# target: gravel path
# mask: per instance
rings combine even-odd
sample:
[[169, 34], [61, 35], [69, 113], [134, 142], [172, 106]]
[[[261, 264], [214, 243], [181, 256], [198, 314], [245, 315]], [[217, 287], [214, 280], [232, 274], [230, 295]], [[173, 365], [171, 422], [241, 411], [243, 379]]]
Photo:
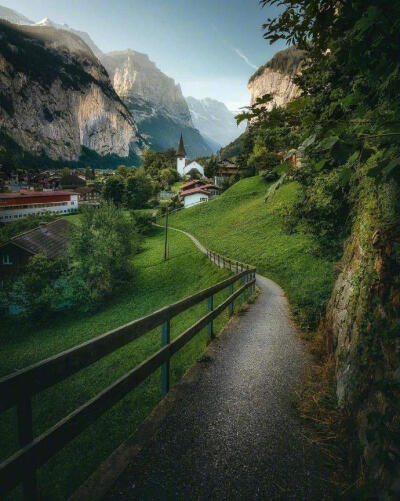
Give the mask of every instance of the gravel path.
[[[266, 278], [258, 275], [257, 280], [261, 294], [245, 315], [232, 321], [211, 347], [209, 361], [203, 362], [196, 378], [182, 381], [179, 390], [179, 397], [153, 437], [119, 479], [105, 499], [112, 500], [316, 500], [331, 499], [320, 479], [321, 473], [319, 454], [305, 440], [301, 422], [294, 408], [295, 392], [307, 360], [307, 356], [290, 320], [287, 302], [280, 287]], [[189, 235], [200, 248], [204, 249], [198, 241]]]

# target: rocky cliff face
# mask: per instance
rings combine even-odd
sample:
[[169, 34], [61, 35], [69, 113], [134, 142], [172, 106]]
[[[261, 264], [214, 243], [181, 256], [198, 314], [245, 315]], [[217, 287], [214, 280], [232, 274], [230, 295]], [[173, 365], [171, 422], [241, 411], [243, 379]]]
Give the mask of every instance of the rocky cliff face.
[[70, 32], [49, 27], [18, 26], [0, 20], [1, 35], [0, 42], [0, 126], [2, 134], [8, 135], [26, 151], [37, 155], [43, 154], [54, 160], [78, 160], [83, 146], [101, 155], [115, 155], [125, 157], [139, 153], [142, 142], [133, 119], [113, 89], [106, 71], [81, 38]]
[[216, 100], [209, 98], [199, 100], [192, 97], [187, 97], [186, 100], [188, 104], [194, 126], [198, 129], [204, 138], [208, 141], [212, 141], [217, 143], [215, 151], [228, 144], [238, 137], [245, 129], [247, 125], [241, 124], [238, 128], [236, 121], [232, 112], [228, 110], [225, 104]]
[[400, 234], [398, 222], [400, 214], [399, 189], [394, 183], [377, 185], [371, 178], [363, 178], [356, 189], [359, 200], [352, 233], [347, 243], [340, 270], [328, 308], [326, 328], [336, 362], [337, 394], [340, 405], [355, 418], [359, 441], [363, 452], [361, 470], [382, 492], [380, 499], [397, 499], [400, 494], [400, 445], [398, 439], [400, 431], [399, 417], [400, 413], [400, 345], [399, 341], [400, 323]]
[[119, 96], [125, 103], [138, 124], [139, 130], [154, 149], [161, 150], [177, 146], [181, 131], [184, 135], [185, 145], [189, 156], [209, 155], [211, 151], [192, 122], [190, 112], [179, 85], [175, 84], [174, 80], [163, 74], [147, 56], [132, 50], [102, 54], [101, 60], [108, 72], [115, 89]]
[[251, 106], [259, 98], [266, 94], [271, 94], [274, 98], [269, 107], [286, 105], [291, 100], [299, 96], [300, 92], [298, 88], [293, 82], [293, 76], [300, 72], [303, 62], [303, 52], [293, 47], [279, 52], [268, 62], [257, 70], [248, 82], [248, 88], [251, 94]]

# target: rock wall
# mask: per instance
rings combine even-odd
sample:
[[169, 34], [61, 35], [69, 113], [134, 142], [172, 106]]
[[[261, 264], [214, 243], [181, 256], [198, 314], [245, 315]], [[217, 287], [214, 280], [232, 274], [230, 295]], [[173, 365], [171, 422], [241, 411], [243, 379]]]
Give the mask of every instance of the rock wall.
[[131, 50], [107, 53], [101, 56], [101, 60], [107, 70], [116, 91], [134, 117], [140, 132], [154, 149], [159, 150], [177, 147], [180, 135], [183, 132], [186, 147], [189, 156], [205, 156], [211, 154], [211, 150], [193, 124], [188, 106], [183, 96], [179, 84], [175, 84], [174, 80], [160, 71], [147, 55]]
[[300, 95], [300, 91], [293, 81], [293, 77], [301, 71], [304, 56], [303, 52], [293, 47], [279, 52], [268, 62], [257, 70], [250, 79], [248, 83], [248, 88], [251, 94], [251, 106], [255, 103], [256, 99], [268, 94], [273, 95], [273, 101], [266, 107], [270, 109], [274, 106], [283, 106], [293, 99]]
[[337, 394], [340, 405], [354, 418], [362, 451], [362, 470], [368, 483], [379, 490], [381, 499], [398, 499], [400, 495], [400, 390], [400, 248], [400, 189], [394, 184], [378, 184], [369, 178], [360, 181], [358, 203], [354, 225], [341, 264], [341, 269], [327, 310], [327, 336], [336, 360]]
[[[189, 110], [181, 91], [179, 84], [175, 84], [174, 80], [160, 71], [152, 61], [145, 55], [132, 50], [113, 52], [108, 54], [104, 54], [101, 59], [110, 76], [114, 87], [121, 99], [126, 99], [133, 98], [151, 103], [153, 110], [162, 110], [172, 118], [178, 121], [182, 121], [186, 126], [193, 126], [191, 119]], [[146, 110], [139, 109], [135, 112], [136, 118], [139, 122], [145, 117]]]
[[2, 132], [8, 135], [26, 151], [35, 154], [43, 153], [53, 160], [79, 160], [82, 145], [102, 155], [113, 154], [126, 158], [132, 151], [139, 154], [142, 143], [134, 120], [115, 92], [105, 70], [85, 43], [77, 36], [69, 32], [48, 27], [36, 27], [16, 26], [1, 20], [2, 36], [0, 40], [0, 127]]

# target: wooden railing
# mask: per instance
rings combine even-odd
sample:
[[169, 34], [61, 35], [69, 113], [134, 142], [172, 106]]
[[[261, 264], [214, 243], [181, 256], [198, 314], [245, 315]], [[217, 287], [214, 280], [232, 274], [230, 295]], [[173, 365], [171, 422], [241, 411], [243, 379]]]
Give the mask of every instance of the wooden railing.
[[[39, 499], [36, 476], [36, 470], [45, 463], [78, 435], [96, 419], [134, 389], [161, 366], [161, 390], [164, 397], [170, 389], [170, 359], [176, 353], [198, 333], [207, 326], [209, 338], [214, 338], [213, 322], [225, 309], [229, 308], [229, 316], [234, 313], [234, 301], [240, 296], [254, 291], [255, 283], [255, 268], [236, 261], [230, 260], [207, 249], [207, 255], [211, 261], [218, 265], [230, 268], [236, 274], [219, 283], [148, 315], [61, 353], [0, 379], [0, 413], [12, 407], [17, 407], [17, 424], [20, 449], [0, 465], [0, 498], [22, 483], [23, 487], [24, 499], [35, 500]], [[32, 396], [56, 384], [118, 349], [160, 326], [162, 330], [162, 347], [151, 356], [86, 403], [82, 405], [53, 426], [37, 437], [33, 436]], [[194, 324], [177, 337], [171, 341], [170, 336], [170, 325], [171, 319], [193, 306], [207, 300], [208, 312]], [[214, 307], [214, 294], [229, 288], [229, 296], [218, 306]], [[234, 285], [239, 281], [239, 288], [234, 291]]]

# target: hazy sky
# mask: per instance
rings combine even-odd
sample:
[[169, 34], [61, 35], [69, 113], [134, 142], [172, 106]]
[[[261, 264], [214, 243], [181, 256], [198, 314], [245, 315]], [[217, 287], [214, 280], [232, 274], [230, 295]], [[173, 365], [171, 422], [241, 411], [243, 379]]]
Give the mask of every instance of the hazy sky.
[[0, 4], [14, 9], [35, 22], [47, 17], [58, 23], [65, 23], [76, 29], [88, 32], [96, 44], [105, 52], [129, 48], [148, 54], [161, 70], [181, 84], [184, 95], [191, 95], [198, 98], [209, 97], [224, 101], [231, 110], [249, 103], [249, 94], [246, 87], [248, 79], [257, 67], [265, 63], [277, 51], [285, 47], [281, 44], [270, 45], [262, 36], [262, 23], [277, 12], [273, 7], [261, 8], [258, 0], [0, 0]]

